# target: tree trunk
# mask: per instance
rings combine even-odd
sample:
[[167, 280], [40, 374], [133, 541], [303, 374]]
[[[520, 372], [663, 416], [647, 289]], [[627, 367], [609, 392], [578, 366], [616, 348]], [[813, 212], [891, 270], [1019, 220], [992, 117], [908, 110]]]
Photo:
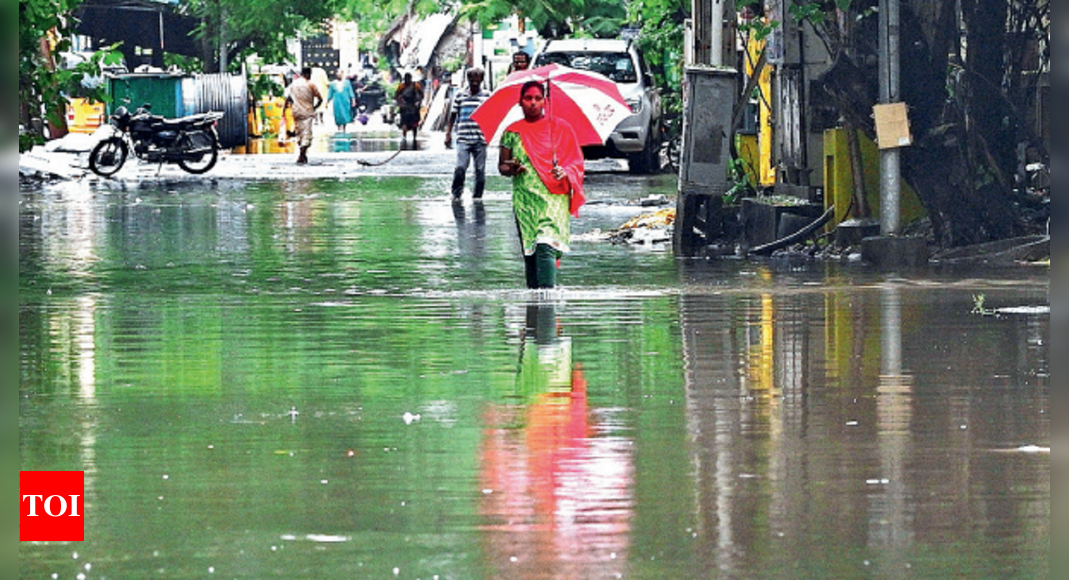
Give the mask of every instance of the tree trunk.
[[[1008, 1], [976, 0], [963, 0], [962, 5], [969, 40], [966, 62], [966, 80], [968, 87], [968, 120], [975, 124], [976, 131], [982, 138], [972, 142], [973, 149], [972, 156], [978, 158], [991, 172], [1002, 176], [1003, 187], [1012, 187], [1003, 180], [1006, 174], [1012, 175], [1015, 159], [1018, 115], [1011, 109], [1003, 81], [1007, 63], [1005, 62], [1008, 36], [1007, 24]], [[996, 165], [990, 166], [988, 158]]]
[[[1001, 98], [999, 92], [959, 91], [948, 93], [948, 58], [959, 27], [954, 0], [904, 0], [902, 31], [902, 98], [910, 106], [911, 128], [915, 138], [914, 146], [903, 149], [903, 175], [917, 192], [930, 217], [937, 242], [946, 247], [973, 244], [1019, 235], [1020, 227], [1012, 198], [998, 178], [999, 171], [989, 163], [989, 158], [998, 156], [982, 145], [1003, 138], [993, 123], [972, 123], [969, 111], [979, 107], [993, 121], [991, 103], [975, 103], [977, 99]], [[974, 39], [970, 30], [967, 59], [990, 58], [991, 51], [1000, 52], [1006, 27], [1002, 24]], [[983, 0], [980, 4], [1004, 4], [1006, 0]], [[978, 42], [995, 45], [984, 49], [976, 47]], [[987, 74], [986, 65], [976, 69]], [[1010, 137], [1009, 142], [1011, 153], [1015, 144]], [[987, 13], [988, 22], [998, 19]], [[969, 85], [970, 74], [966, 73], [965, 85]], [[971, 5], [973, 0], [962, 0], [964, 5]], [[995, 59], [996, 68], [1001, 61], [1000, 56]]]
[[868, 203], [862, 155], [857, 126], [846, 116], [843, 125], [846, 135], [853, 186], [853, 195], [854, 217], [861, 220], [871, 219], [871, 211]]
[[[60, 102], [46, 103], [47, 110], [46, 117], [42, 122], [48, 126], [48, 139], [55, 139], [63, 137], [68, 134], [68, 128], [66, 124], [66, 114], [65, 101], [60, 100]], [[39, 45], [42, 58], [46, 66], [49, 71], [55, 71], [56, 65], [52, 56], [52, 52], [47, 39], [42, 37]]]
[[207, 15], [203, 15], [202, 20], [204, 31], [199, 38], [201, 58], [204, 64], [204, 73], [219, 73], [217, 34], [216, 33], [217, 27], [214, 19]]
[[226, 21], [226, 13], [225, 8], [220, 7], [219, 44], [218, 48], [219, 52], [219, 72], [226, 73], [229, 67], [228, 37], [228, 27]]

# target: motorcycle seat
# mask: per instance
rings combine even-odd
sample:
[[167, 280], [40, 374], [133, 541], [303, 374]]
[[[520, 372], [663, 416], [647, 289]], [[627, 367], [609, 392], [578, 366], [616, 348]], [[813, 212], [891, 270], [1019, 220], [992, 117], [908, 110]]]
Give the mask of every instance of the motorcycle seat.
[[218, 112], [212, 112], [195, 114], [172, 119], [162, 119], [160, 122], [164, 128], [178, 128], [210, 123], [222, 118], [223, 114]]

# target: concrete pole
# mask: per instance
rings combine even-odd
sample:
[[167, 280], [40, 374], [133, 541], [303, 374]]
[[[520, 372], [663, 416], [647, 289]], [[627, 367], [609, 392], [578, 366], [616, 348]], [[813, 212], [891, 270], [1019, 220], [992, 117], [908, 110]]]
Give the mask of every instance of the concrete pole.
[[469, 41], [471, 45], [471, 61], [473, 66], [478, 66], [483, 67], [486, 73], [487, 88], [494, 89], [494, 77], [493, 72], [485, 61], [484, 52], [484, 43], [481, 30], [477, 22], [472, 20], [470, 24], [470, 30]]
[[709, 40], [709, 28], [712, 20], [710, 16], [712, 0], [692, 0], [692, 46], [692, 59], [686, 64], [690, 66], [707, 64], [710, 58], [707, 48]]
[[220, 5], [219, 41], [218, 49], [219, 53], [219, 73], [226, 73], [229, 66], [229, 54], [227, 48], [227, 44], [229, 40], [229, 28], [227, 24], [228, 15], [226, 9]]
[[[900, 0], [879, 0], [879, 80], [880, 102], [884, 104], [900, 102], [900, 52], [899, 48], [900, 32]], [[895, 236], [901, 232], [900, 206], [901, 181], [900, 156], [899, 148], [880, 149], [880, 227], [882, 236]]]
[[709, 64], [713, 66], [724, 66], [723, 57], [724, 28], [723, 24], [724, 16], [724, 0], [711, 0], [710, 21], [710, 52], [709, 56], [710, 60]]

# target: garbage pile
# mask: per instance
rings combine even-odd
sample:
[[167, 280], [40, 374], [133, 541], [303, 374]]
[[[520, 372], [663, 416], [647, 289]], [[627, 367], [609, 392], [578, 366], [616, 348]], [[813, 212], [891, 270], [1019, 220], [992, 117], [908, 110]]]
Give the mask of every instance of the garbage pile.
[[597, 229], [587, 233], [573, 236], [573, 239], [588, 241], [605, 241], [617, 244], [646, 245], [653, 245], [671, 242], [676, 214], [676, 209], [672, 207], [634, 217], [615, 229], [604, 231]]

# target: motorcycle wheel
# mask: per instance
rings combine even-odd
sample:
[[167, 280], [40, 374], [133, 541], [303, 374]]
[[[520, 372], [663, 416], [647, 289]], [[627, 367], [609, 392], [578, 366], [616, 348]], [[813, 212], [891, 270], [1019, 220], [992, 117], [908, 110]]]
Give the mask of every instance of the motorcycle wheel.
[[116, 173], [124, 164], [128, 154], [126, 145], [120, 138], [109, 138], [102, 141], [95, 146], [91, 152], [89, 159], [89, 167], [95, 173], [101, 176], [108, 177]]
[[210, 152], [204, 153], [192, 159], [178, 159], [177, 164], [185, 171], [192, 174], [202, 174], [212, 169], [218, 160], [219, 148], [218, 140], [214, 134], [211, 134], [212, 143]]
[[674, 172], [678, 174], [680, 167], [680, 163], [682, 148], [682, 137], [677, 135], [668, 142], [666, 151], [668, 163]]

